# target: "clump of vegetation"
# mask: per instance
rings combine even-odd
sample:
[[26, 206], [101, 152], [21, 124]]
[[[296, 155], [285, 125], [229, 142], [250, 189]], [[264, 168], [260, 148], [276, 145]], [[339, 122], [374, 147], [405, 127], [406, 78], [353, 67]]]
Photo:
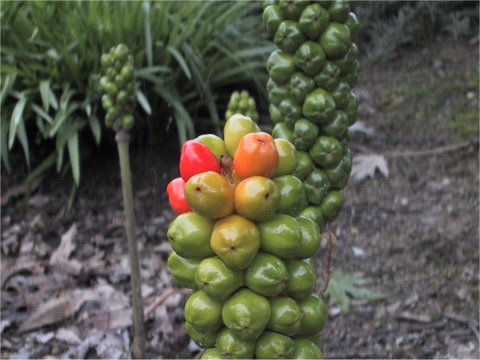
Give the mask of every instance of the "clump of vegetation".
[[352, 2], [352, 7], [359, 18], [360, 26], [359, 30], [361, 47], [369, 59], [385, 61], [391, 59], [397, 55], [398, 51], [406, 46], [417, 45], [436, 36], [443, 34], [458, 39], [472, 37], [478, 35], [479, 11], [478, 2], [447, 2], [425, 1], [412, 2], [402, 1], [369, 1], [367, 2]]
[[225, 115], [225, 119], [227, 120], [235, 114], [239, 113], [251, 118], [254, 121], [258, 121], [259, 115], [256, 108], [256, 104], [255, 99], [245, 90], [240, 91], [242, 92], [235, 91], [231, 94], [230, 98]]
[[[34, 173], [40, 172], [56, 164], [57, 170], [78, 169], [90, 132], [97, 144], [101, 142], [103, 125], [99, 120], [105, 115], [101, 107], [99, 85], [101, 68], [100, 55], [121, 41], [130, 47], [137, 69], [134, 75], [139, 85], [133, 90], [140, 106], [136, 110], [136, 129], [144, 127], [165, 129], [172, 119], [176, 125], [180, 142], [194, 136], [197, 114], [202, 114], [209, 119], [216, 130], [221, 129], [222, 115], [217, 112], [217, 103], [225, 87], [234, 84], [257, 89], [260, 95], [266, 82], [265, 61], [272, 48], [257, 14], [261, 4], [254, 2], [185, 2], [167, 1], [150, 3], [125, 1], [107, 2], [8, 2], [2, 5], [1, 22], [2, 45], [1, 50], [1, 108], [1, 153], [5, 170], [10, 171], [9, 153], [17, 142], [22, 146], [29, 167], [33, 144], [39, 144], [51, 150]], [[75, 177], [77, 184], [81, 177]]]

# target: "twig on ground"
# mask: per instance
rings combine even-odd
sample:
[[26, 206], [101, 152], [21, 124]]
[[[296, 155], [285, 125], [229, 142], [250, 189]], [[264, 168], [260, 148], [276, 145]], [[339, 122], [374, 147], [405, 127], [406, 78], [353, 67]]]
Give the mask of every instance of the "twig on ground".
[[335, 235], [331, 232], [326, 232], [328, 233], [323, 234], [326, 238], [328, 242], [328, 248], [326, 256], [325, 273], [325, 282], [322, 290], [321, 291], [321, 295], [323, 299], [325, 298], [325, 294], [329, 284], [332, 266], [332, 256], [335, 244], [336, 244], [336, 239]]
[[391, 151], [385, 152], [384, 151], [383, 155], [388, 157], [415, 156], [431, 155], [444, 153], [453, 151], [468, 147], [473, 144], [469, 140], [458, 144], [454, 144], [442, 146], [430, 149], [420, 150]]
[[430, 315], [424, 314], [415, 314], [410, 312], [404, 311], [405, 312], [400, 312], [394, 315], [399, 320], [410, 321], [424, 323], [428, 323], [432, 322], [432, 319]]
[[480, 334], [478, 329], [479, 325], [480, 324], [476, 321], [472, 320], [457, 314], [449, 313], [443, 313], [444, 317], [450, 320], [456, 321], [462, 323], [467, 324], [469, 328], [475, 335], [478, 342], [480, 343]]
[[191, 291], [187, 289], [182, 289], [174, 288], [170, 287], [172, 288], [168, 288], [159, 296], [147, 307], [145, 308], [144, 313], [145, 318], [149, 316], [154, 310], [164, 302], [172, 295], [176, 293], [187, 294]]
[[461, 143], [442, 146], [429, 149], [415, 150], [405, 150], [391, 151], [377, 150], [373, 151], [370, 149], [360, 144], [351, 144], [351, 147], [358, 150], [360, 152], [366, 154], [373, 153], [377, 153], [383, 155], [387, 157], [399, 157], [422, 156], [433, 155], [450, 152], [466, 148], [472, 145], [475, 145], [475, 143], [470, 141], [466, 141]]

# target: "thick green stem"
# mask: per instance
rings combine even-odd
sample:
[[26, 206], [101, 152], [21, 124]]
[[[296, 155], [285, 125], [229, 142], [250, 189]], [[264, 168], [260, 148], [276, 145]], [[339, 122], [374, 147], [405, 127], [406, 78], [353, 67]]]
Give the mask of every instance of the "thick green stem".
[[141, 282], [136, 238], [135, 233], [135, 218], [133, 204], [133, 197], [131, 181], [131, 176], [129, 154], [129, 141], [130, 137], [128, 132], [121, 130], [117, 132], [116, 137], [118, 148], [120, 164], [123, 196], [125, 213], [130, 267], [130, 273], [132, 293], [132, 305], [133, 309], [132, 313], [133, 321], [133, 344], [132, 349], [133, 357], [137, 359], [145, 358], [145, 335], [144, 324], [143, 303], [141, 291]]

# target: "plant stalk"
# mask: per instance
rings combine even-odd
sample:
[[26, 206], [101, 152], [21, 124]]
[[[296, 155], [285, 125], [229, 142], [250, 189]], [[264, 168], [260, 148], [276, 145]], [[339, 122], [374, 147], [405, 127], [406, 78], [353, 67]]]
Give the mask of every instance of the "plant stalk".
[[328, 248], [326, 256], [325, 267], [325, 282], [322, 290], [321, 291], [321, 295], [324, 300], [325, 300], [325, 295], [329, 285], [332, 267], [332, 256], [333, 252], [336, 242], [336, 237], [332, 232], [328, 232], [324, 234], [323, 235], [327, 238], [328, 244]]
[[145, 358], [145, 337], [144, 322], [143, 303], [141, 291], [141, 283], [139, 261], [135, 231], [135, 217], [134, 213], [129, 154], [129, 146], [130, 136], [128, 132], [123, 130], [119, 130], [115, 137], [118, 147], [121, 175], [123, 197], [126, 221], [126, 226], [130, 267], [130, 274], [132, 293], [132, 298], [133, 336], [133, 340], [132, 353], [134, 358], [138, 359]]

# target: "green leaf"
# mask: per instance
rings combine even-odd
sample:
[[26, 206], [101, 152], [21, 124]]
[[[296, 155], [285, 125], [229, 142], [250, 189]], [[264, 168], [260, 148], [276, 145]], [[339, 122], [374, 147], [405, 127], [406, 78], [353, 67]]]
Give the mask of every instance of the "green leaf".
[[152, 111], [151, 107], [147, 98], [140, 89], [136, 91], [136, 96], [138, 101], [144, 110], [148, 115], [151, 115]]
[[51, 116], [39, 106], [37, 104], [33, 103], [31, 105], [31, 109], [38, 115], [50, 124], [54, 121], [53, 120]]
[[51, 167], [55, 164], [56, 152], [52, 152], [49, 156], [42, 161], [35, 169], [30, 172], [26, 180], [28, 184], [31, 184], [31, 182], [41, 175]]
[[150, 24], [150, 3], [148, 2], [144, 2], [143, 5], [144, 26], [145, 42], [145, 49], [147, 61], [148, 66], [152, 66], [153, 62], [152, 39], [151, 29]]
[[170, 89], [170, 91], [160, 88], [156, 88], [156, 90], [174, 109], [175, 119], [177, 127], [179, 134], [180, 143], [183, 144], [189, 137], [193, 137], [195, 132], [193, 126], [193, 122], [188, 112], [185, 108], [181, 101], [175, 96], [177, 90]]
[[100, 122], [96, 116], [93, 116], [89, 118], [89, 125], [92, 132], [94, 136], [96, 144], [98, 145], [100, 144], [101, 136], [101, 126]]
[[28, 168], [30, 166], [29, 149], [28, 139], [26, 134], [25, 125], [23, 121], [21, 121], [18, 126], [16, 134], [19, 141], [23, 149], [25, 157], [27, 164]]
[[[0, 95], [0, 107], [4, 105], [5, 100], [10, 94], [12, 88], [15, 82], [16, 78], [16, 74], [10, 74], [5, 77]], [[3, 68], [3, 63], [2, 66]]]
[[190, 81], [191, 79], [191, 73], [186, 62], [184, 58], [180, 52], [174, 48], [170, 46], [168, 48], [167, 46], [167, 51], [173, 55], [181, 67], [186, 76]]
[[153, 75], [158, 72], [158, 73], [162, 73], [167, 74], [172, 73], [172, 69], [168, 67], [164, 66], [149, 66], [151, 67], [146, 67], [136, 70], [135, 71], [135, 76], [139, 77], [143, 77], [147, 75]]
[[326, 291], [326, 294], [329, 298], [329, 303], [332, 305], [338, 305], [343, 313], [348, 312], [350, 304], [350, 299], [365, 300], [373, 301], [378, 300], [382, 300], [387, 297], [384, 293], [370, 289], [364, 286], [370, 283], [368, 279], [363, 278], [353, 274], [343, 274], [339, 271], [334, 271], [330, 278], [329, 285]]
[[56, 136], [57, 133], [65, 121], [70, 118], [71, 115], [79, 108], [80, 108], [80, 104], [76, 102], [71, 103], [70, 100], [76, 92], [67, 86], [66, 86], [62, 94], [60, 101], [60, 105], [57, 113], [52, 124], [52, 126], [49, 132], [49, 136], [52, 137]]
[[57, 161], [57, 171], [60, 172], [62, 168], [63, 164], [64, 152], [65, 146], [71, 137], [78, 133], [86, 124], [86, 120], [78, 118], [72, 121], [66, 126], [61, 127], [55, 138], [56, 145]]
[[20, 123], [23, 122], [23, 113], [28, 99], [24, 93], [22, 93], [19, 99], [14, 108], [10, 122], [9, 137], [8, 146], [10, 150], [13, 146], [16, 135], [17, 129]]
[[[101, 101], [96, 84], [101, 71], [100, 55], [121, 41], [130, 47], [136, 64], [135, 77], [146, 101], [139, 95], [137, 100], [145, 113], [162, 113], [162, 126], [167, 127], [172, 116], [183, 141], [192, 136], [199, 114], [206, 114], [210, 123], [218, 127], [221, 122], [216, 108], [224, 98], [224, 87], [256, 87], [257, 93], [265, 96], [265, 84], [268, 76], [264, 65], [273, 45], [265, 31], [260, 16], [261, 6], [260, 2], [181, 2], [171, 1], [155, 2], [92, 2], [72, 1], [68, 2], [3, 2], [1, 14], [2, 34], [9, 34], [2, 37], [1, 62], [2, 89], [0, 103], [7, 128], [2, 133], [7, 151], [2, 151], [3, 164], [8, 156], [9, 141], [20, 141], [25, 152], [25, 137], [11, 119], [16, 105], [15, 119], [22, 122], [29, 135], [41, 146], [59, 140], [56, 154], [61, 170], [72, 171], [63, 163], [70, 128], [76, 116], [82, 116], [85, 107], [87, 121], [96, 141], [101, 141], [102, 128], [93, 117]], [[28, 99], [25, 105], [13, 95], [23, 92]], [[155, 92], [160, 87], [165, 94], [160, 99]], [[155, 121], [151, 116], [146, 121]], [[54, 17], [61, 12], [62, 17]], [[91, 103], [91, 114], [88, 107]]]
[[15, 75], [18, 73], [18, 69], [16, 67], [6, 64], [2, 63], [0, 70], [0, 71], [2, 74]]
[[78, 133], [74, 133], [71, 137], [68, 138], [68, 147], [70, 162], [72, 168], [72, 172], [75, 184], [78, 186], [80, 181], [80, 159], [79, 150], [78, 137]]
[[43, 107], [46, 111], [48, 111], [50, 103], [50, 96], [51, 92], [50, 85], [50, 80], [45, 80], [40, 82], [39, 86], [40, 94], [42, 99]]
[[7, 142], [7, 132], [9, 124], [6, 118], [2, 117], [0, 121], [1, 121], [0, 143], [0, 149], [2, 161], [6, 169], [9, 174], [11, 171], [11, 166], [10, 162], [9, 157]]

